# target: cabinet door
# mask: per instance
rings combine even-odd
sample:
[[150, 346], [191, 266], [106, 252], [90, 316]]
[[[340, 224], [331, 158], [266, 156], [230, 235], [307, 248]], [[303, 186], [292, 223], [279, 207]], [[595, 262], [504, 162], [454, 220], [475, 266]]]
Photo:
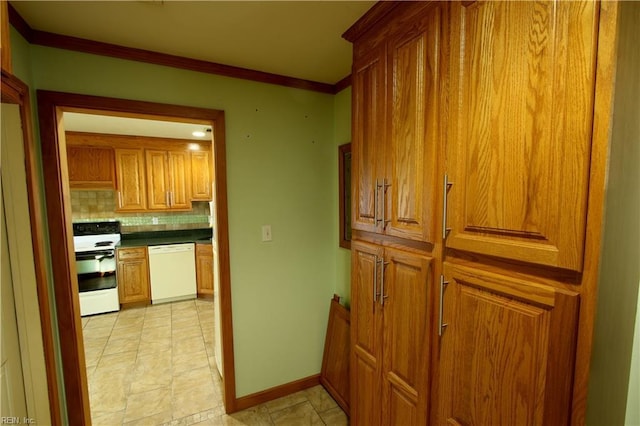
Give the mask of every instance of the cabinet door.
[[117, 197], [117, 211], [141, 211], [147, 209], [144, 170], [144, 157], [142, 149], [115, 149], [116, 164]]
[[443, 59], [441, 54], [443, 39], [441, 25], [443, 4], [428, 8], [409, 28], [402, 28], [400, 35], [392, 36], [388, 42], [388, 60], [390, 71], [387, 76], [387, 86], [389, 90], [388, 115], [388, 144], [385, 156], [387, 181], [384, 215], [386, 234], [417, 240], [434, 242], [435, 226], [435, 200], [437, 168], [437, 149], [439, 141], [439, 124], [441, 120], [439, 83], [442, 78]]
[[213, 295], [214, 284], [213, 281], [213, 248], [211, 244], [196, 244], [196, 267], [197, 289], [197, 293], [200, 295]]
[[169, 173], [169, 168], [166, 151], [146, 150], [147, 181], [148, 193], [148, 208], [151, 210], [167, 210], [170, 206], [170, 183], [168, 179]]
[[428, 301], [429, 288], [432, 281], [430, 267], [431, 259], [423, 256], [392, 249], [385, 249], [385, 261], [384, 284], [381, 290], [384, 298], [383, 331], [384, 338], [382, 388], [383, 425], [427, 425], [430, 381], [429, 380], [430, 337]]
[[123, 304], [137, 302], [148, 302], [150, 299], [150, 291], [149, 272], [146, 247], [141, 248], [123, 249], [118, 249], [118, 256], [117, 275], [120, 303]]
[[577, 294], [559, 290], [547, 285], [518, 277], [510, 277], [469, 267], [452, 265], [444, 262], [445, 279], [449, 282], [445, 289], [444, 322], [448, 323], [441, 340], [440, 377], [440, 395], [442, 399], [438, 424], [463, 425], [556, 425], [569, 424], [569, 408], [571, 399], [573, 363], [575, 351], [579, 298]]
[[379, 302], [380, 290], [377, 285], [383, 257], [382, 248], [377, 246], [354, 240], [352, 244], [351, 322], [351, 393], [350, 397], [351, 405], [351, 422], [355, 425], [379, 425], [381, 420], [380, 379], [382, 368], [382, 351], [381, 306]]
[[195, 151], [191, 153], [191, 178], [192, 176], [191, 196], [192, 200], [205, 201], [212, 201], [212, 174], [211, 157], [209, 151]]
[[115, 175], [114, 152], [113, 148], [82, 147], [84, 146], [67, 146], [67, 156], [70, 187], [80, 189], [115, 189]]
[[170, 191], [170, 205], [172, 209], [191, 209], [191, 158], [189, 152], [183, 151], [169, 151], [168, 154]]
[[355, 59], [353, 68], [352, 87], [353, 118], [352, 165], [352, 200], [354, 200], [352, 208], [352, 229], [375, 232], [382, 229], [381, 222], [376, 222], [381, 209], [377, 199], [382, 193], [382, 188], [377, 187], [377, 182], [382, 183], [384, 171], [382, 165], [384, 160], [385, 126], [385, 107], [386, 103], [385, 84], [385, 48], [376, 48], [367, 56]]
[[451, 100], [447, 166], [450, 180], [448, 225], [452, 228], [445, 245], [452, 248], [579, 271], [582, 267], [594, 94], [595, 60], [598, 18], [598, 3], [590, 1], [557, 1], [451, 3]]

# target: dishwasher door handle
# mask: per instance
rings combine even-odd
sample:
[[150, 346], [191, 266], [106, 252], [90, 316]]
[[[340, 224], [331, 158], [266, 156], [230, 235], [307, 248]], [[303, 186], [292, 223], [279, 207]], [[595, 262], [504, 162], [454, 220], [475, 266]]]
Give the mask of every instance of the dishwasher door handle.
[[183, 252], [194, 252], [194, 243], [187, 243], [185, 244], [162, 245], [156, 246], [151, 246], [147, 249], [150, 255], [155, 254], [176, 253]]

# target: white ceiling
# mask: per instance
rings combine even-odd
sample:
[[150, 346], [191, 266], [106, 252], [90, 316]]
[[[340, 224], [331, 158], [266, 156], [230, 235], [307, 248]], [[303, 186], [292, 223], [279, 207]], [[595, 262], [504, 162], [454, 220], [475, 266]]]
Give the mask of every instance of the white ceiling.
[[[66, 112], [63, 113], [65, 131], [113, 134], [169, 138], [178, 139], [206, 140], [211, 141], [213, 135], [205, 130], [208, 127], [201, 124], [194, 124], [122, 117]], [[206, 132], [204, 137], [197, 137], [192, 135], [192, 132], [197, 130]]]
[[147, 0], [143, 1], [10, 1], [13, 6], [33, 29], [197, 59], [325, 83], [333, 84], [350, 74], [352, 52], [350, 43], [340, 36], [376, 2], [370, 1], [213, 1]]

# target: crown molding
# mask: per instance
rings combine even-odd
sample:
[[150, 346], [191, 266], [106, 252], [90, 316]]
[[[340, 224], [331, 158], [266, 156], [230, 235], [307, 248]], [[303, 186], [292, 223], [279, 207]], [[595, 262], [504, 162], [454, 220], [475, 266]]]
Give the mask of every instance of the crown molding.
[[302, 79], [217, 63], [147, 50], [134, 48], [42, 31], [33, 29], [9, 2], [9, 22], [29, 43], [44, 46], [129, 60], [217, 75], [301, 89], [330, 94], [335, 94], [350, 85], [350, 75], [344, 78], [335, 84], [331, 84]]

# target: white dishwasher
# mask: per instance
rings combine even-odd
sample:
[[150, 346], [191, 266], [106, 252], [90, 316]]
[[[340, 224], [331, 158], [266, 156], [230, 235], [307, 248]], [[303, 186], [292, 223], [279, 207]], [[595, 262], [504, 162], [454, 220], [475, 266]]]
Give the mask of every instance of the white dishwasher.
[[151, 288], [151, 298], [153, 304], [162, 303], [195, 298], [197, 293], [196, 282], [195, 247], [194, 243], [177, 244], [152, 246], [148, 248]]

